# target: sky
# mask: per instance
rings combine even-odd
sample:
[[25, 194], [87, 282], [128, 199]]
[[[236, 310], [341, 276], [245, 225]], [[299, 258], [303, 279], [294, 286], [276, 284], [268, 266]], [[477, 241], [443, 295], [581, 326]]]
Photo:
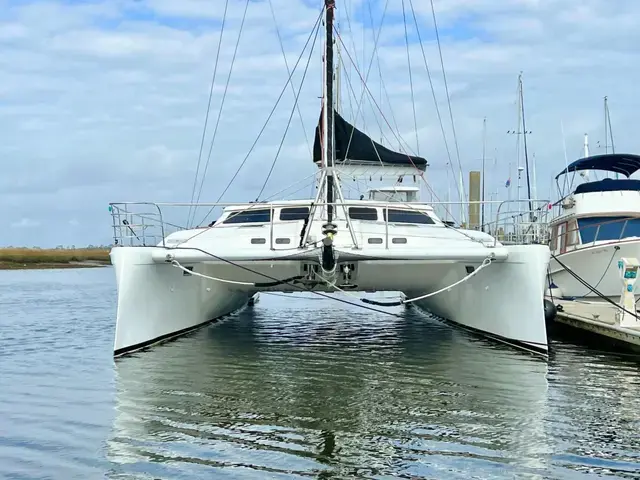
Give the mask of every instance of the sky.
[[[0, 245], [39, 246], [111, 244], [112, 233], [109, 201], [190, 202], [200, 155], [201, 160], [194, 197], [203, 202], [216, 202], [246, 157], [246, 161], [221, 201], [255, 201], [277, 154], [277, 161], [260, 198], [265, 199], [302, 180], [275, 198], [310, 196], [311, 183], [302, 181], [316, 171], [309, 152], [320, 111], [322, 30], [311, 53], [309, 48], [299, 57], [321, 11], [321, 0], [229, 0], [226, 16], [224, 0], [0, 0]], [[466, 181], [469, 170], [479, 170], [483, 144], [483, 121], [486, 117], [487, 191], [506, 199], [505, 181], [510, 177], [516, 189], [517, 138], [506, 132], [518, 128], [517, 80], [522, 71], [529, 156], [535, 162], [538, 197], [550, 198], [553, 178], [565, 165], [565, 147], [569, 162], [582, 156], [583, 134], [589, 133], [591, 153], [604, 153], [603, 96], [608, 96], [616, 152], [638, 152], [640, 148], [636, 127], [640, 101], [635, 84], [640, 72], [639, 30], [640, 2], [629, 0], [434, 0], [460, 160]], [[409, 0], [404, 0], [407, 37], [401, 0], [337, 0], [337, 21], [343, 44], [342, 110], [348, 119], [390, 148], [398, 147], [390, 125], [408, 146], [431, 163], [425, 177], [438, 198], [445, 200], [449, 160], [422, 54], [424, 50], [455, 171], [458, 166], [430, 1], [413, 0], [422, 47], [418, 39]], [[222, 24], [224, 28], [202, 155], [200, 147]], [[189, 210], [175, 208], [165, 216], [184, 225]], [[247, 155], [282, 92], [280, 101], [254, 149]], [[371, 64], [367, 85], [371, 94], [363, 94], [358, 72], [364, 77]], [[288, 72], [301, 57], [290, 84]], [[309, 66], [297, 95], [308, 58]], [[411, 65], [409, 76], [406, 39]], [[360, 115], [354, 120], [361, 97]]]

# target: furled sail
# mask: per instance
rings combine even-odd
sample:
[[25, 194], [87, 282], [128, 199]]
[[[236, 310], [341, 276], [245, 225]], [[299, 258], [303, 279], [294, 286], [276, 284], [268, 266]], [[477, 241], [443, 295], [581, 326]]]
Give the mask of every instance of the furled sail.
[[[414, 166], [423, 171], [428, 165], [426, 159], [419, 157], [393, 151], [374, 141], [367, 135], [349, 123], [334, 110], [335, 160], [336, 164], [344, 163], [389, 165], [396, 166]], [[316, 127], [313, 154], [313, 161], [319, 163], [322, 159], [322, 139], [320, 135], [322, 122], [322, 112], [319, 123]]]

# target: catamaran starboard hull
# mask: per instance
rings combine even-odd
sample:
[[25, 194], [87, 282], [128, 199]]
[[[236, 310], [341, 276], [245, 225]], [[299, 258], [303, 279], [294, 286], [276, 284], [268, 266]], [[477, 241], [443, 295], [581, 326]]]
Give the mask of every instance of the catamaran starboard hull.
[[[500, 341], [525, 349], [543, 353], [548, 352], [548, 346], [543, 303], [547, 269], [549, 264], [550, 254], [548, 247], [540, 245], [506, 246], [510, 254], [506, 261], [493, 263], [463, 284], [434, 296], [417, 302], [419, 307], [454, 323]], [[467, 274], [463, 266], [451, 269], [440, 280], [440, 288], [444, 288]], [[417, 292], [406, 293], [408, 297], [421, 294]]]

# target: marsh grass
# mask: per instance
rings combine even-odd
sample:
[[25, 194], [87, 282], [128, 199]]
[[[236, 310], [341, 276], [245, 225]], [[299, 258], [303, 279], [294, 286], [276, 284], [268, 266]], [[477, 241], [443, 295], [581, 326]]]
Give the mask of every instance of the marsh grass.
[[27, 248], [0, 248], [0, 269], [50, 268], [70, 268], [110, 265], [109, 248], [51, 249]]

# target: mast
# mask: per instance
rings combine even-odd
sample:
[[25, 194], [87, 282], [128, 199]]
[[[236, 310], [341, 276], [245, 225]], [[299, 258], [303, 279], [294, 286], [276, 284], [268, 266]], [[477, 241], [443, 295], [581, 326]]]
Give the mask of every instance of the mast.
[[[615, 147], [612, 132], [610, 114], [608, 106], [608, 98], [606, 95], [604, 98], [604, 112], [605, 116], [604, 120], [605, 126], [605, 153], [608, 153], [608, 142], [610, 138], [611, 144], [612, 153], [615, 154]], [[618, 173], [614, 174], [616, 179], [619, 179], [619, 174]]]
[[522, 72], [519, 76], [519, 84], [520, 102], [522, 114], [522, 123], [523, 133], [524, 151], [525, 163], [527, 186], [527, 195], [529, 200], [529, 204], [530, 216], [533, 217], [533, 206], [531, 200], [531, 195], [530, 174], [528, 158], [527, 137], [528, 133], [526, 129], [525, 114], [523, 93], [522, 76]]
[[333, 220], [334, 183], [333, 168], [334, 146], [334, 131], [333, 133], [334, 121], [333, 80], [334, 79], [333, 58], [333, 31], [335, 0], [325, 0], [325, 23], [326, 27], [325, 74], [324, 115], [324, 146], [323, 150], [325, 153], [324, 163], [327, 177], [327, 219], [330, 224]]
[[607, 96], [605, 96], [604, 99], [604, 124], [605, 150], [605, 154], [608, 154], [608, 129], [607, 120], [608, 116], [607, 115]]
[[[341, 92], [341, 86], [342, 82], [341, 78], [342, 68], [342, 61], [340, 44], [336, 42], [337, 54], [337, 61], [335, 70], [336, 86], [336, 98], [335, 102], [336, 106], [336, 111], [341, 115], [341, 101], [342, 97]], [[337, 23], [337, 29], [339, 33], [340, 28]]]
[[481, 230], [484, 231], [485, 219], [485, 214], [484, 216], [485, 208], [485, 162], [486, 140], [486, 116], [483, 121], [483, 136], [482, 159], [482, 173], [481, 196]]
[[[611, 142], [611, 147], [612, 151], [615, 155], [615, 146], [612, 131], [610, 113], [608, 105], [608, 99], [605, 95], [604, 99], [605, 101], [606, 121], [608, 128], [609, 138]], [[618, 174], [616, 174], [617, 178]]]

